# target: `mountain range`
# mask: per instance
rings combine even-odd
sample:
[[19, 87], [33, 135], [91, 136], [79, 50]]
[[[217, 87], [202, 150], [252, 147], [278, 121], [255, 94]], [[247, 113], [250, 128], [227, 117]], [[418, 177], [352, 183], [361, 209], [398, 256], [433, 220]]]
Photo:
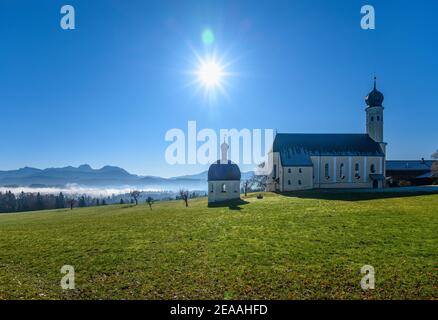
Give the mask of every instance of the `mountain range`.
[[[208, 187], [206, 183], [208, 175], [207, 171], [192, 175], [187, 175], [169, 178], [165, 178], [154, 176], [143, 176], [132, 174], [122, 168], [114, 166], [105, 166], [99, 169], [94, 169], [90, 166], [86, 164], [77, 167], [70, 166], [59, 168], [53, 168], [41, 169], [26, 167], [15, 170], [5, 171], [0, 171], [0, 186], [11, 187], [60, 187], [72, 184], [91, 187], [124, 187], [128, 186], [142, 188], [169, 190], [176, 190], [180, 188], [186, 188], [192, 190], [204, 190]], [[248, 179], [254, 175], [253, 171], [242, 173], [242, 180]]]

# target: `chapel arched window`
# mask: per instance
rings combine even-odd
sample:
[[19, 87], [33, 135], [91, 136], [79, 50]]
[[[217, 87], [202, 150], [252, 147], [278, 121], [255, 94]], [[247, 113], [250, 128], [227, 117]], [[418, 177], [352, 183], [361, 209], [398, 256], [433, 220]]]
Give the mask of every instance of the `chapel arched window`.
[[341, 163], [340, 168], [340, 178], [343, 179], [345, 178], [344, 169], [344, 163]]
[[325, 178], [328, 179], [330, 178], [329, 173], [329, 165], [327, 162], [325, 165]]
[[360, 172], [360, 167], [359, 163], [356, 163], [355, 166], [355, 177], [356, 179], [360, 179], [360, 175], [359, 170]]

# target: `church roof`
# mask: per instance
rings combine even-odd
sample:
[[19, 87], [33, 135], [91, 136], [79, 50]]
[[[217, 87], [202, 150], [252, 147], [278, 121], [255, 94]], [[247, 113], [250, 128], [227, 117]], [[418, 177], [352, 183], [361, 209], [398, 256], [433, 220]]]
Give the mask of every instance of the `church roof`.
[[311, 161], [310, 156], [385, 156], [379, 144], [372, 139], [366, 134], [276, 134], [273, 145], [273, 152], [279, 152], [283, 166], [300, 166], [311, 165]]
[[219, 160], [214, 163], [210, 165], [208, 172], [208, 181], [230, 181], [228, 180], [236, 181], [240, 181], [241, 177], [241, 173], [239, 167], [235, 164], [228, 160], [224, 163]]
[[433, 164], [434, 160], [387, 160], [386, 163], [386, 170], [395, 171], [430, 171]]
[[313, 164], [309, 155], [310, 154], [302, 153], [297, 153], [292, 150], [294, 149], [283, 149], [280, 153], [281, 161], [282, 165], [286, 167], [293, 166], [313, 166]]
[[433, 173], [430, 171], [416, 177], [414, 178], [417, 179], [429, 179], [434, 177]]

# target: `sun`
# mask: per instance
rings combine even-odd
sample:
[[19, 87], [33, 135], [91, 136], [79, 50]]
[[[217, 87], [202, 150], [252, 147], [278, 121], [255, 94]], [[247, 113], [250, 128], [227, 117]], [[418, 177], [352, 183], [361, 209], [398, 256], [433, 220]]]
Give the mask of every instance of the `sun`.
[[233, 79], [241, 75], [235, 71], [231, 70], [232, 66], [236, 60], [228, 60], [228, 52], [221, 56], [217, 54], [216, 50], [210, 50], [210, 52], [206, 52], [203, 56], [193, 49], [192, 50], [195, 59], [189, 61], [192, 66], [191, 69], [184, 71], [185, 74], [190, 77], [185, 87], [195, 87], [194, 95], [201, 93], [207, 103], [212, 105], [216, 103], [221, 96], [228, 100], [230, 99], [228, 90], [232, 87]]
[[196, 73], [197, 73], [199, 83], [208, 89], [212, 89], [217, 88], [221, 86], [225, 75], [224, 69], [219, 62], [215, 61], [204, 61], [200, 63], [200, 64]]

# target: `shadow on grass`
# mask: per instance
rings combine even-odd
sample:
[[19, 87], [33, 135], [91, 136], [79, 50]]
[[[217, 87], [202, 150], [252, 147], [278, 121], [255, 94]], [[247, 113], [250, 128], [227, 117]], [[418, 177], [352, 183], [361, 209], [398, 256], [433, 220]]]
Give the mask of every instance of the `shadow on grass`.
[[323, 190], [296, 191], [292, 192], [280, 193], [282, 195], [288, 197], [294, 197], [306, 199], [338, 200], [341, 201], [356, 201], [371, 200], [393, 198], [398, 198], [418, 196], [425, 195], [437, 195], [438, 193], [437, 191], [393, 191], [387, 190], [383, 192], [366, 190], [349, 190], [345, 189], [343, 190], [327, 190], [321, 189]]
[[137, 206], [134, 204], [127, 204], [129, 205], [125, 205], [121, 207], [122, 209], [131, 208]]
[[243, 209], [239, 206], [248, 204], [249, 202], [246, 201], [241, 199], [236, 199], [234, 200], [222, 201], [220, 202], [210, 203], [209, 202], [208, 207], [213, 208], [223, 207], [227, 207], [231, 210], [239, 210]]

